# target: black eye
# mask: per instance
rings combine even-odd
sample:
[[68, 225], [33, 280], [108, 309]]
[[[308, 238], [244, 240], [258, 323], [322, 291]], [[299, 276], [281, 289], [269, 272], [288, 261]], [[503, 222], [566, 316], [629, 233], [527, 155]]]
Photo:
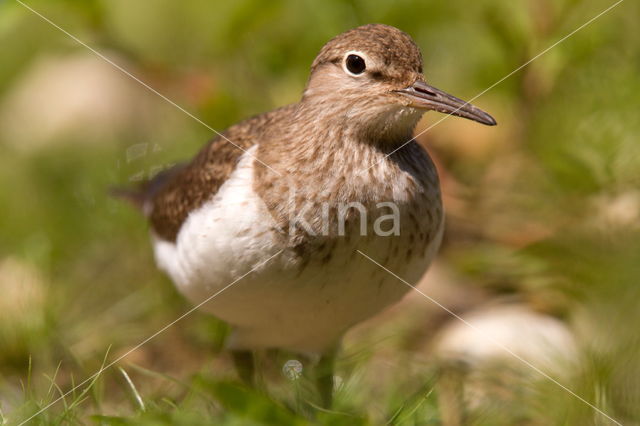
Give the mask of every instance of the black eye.
[[347, 56], [345, 61], [346, 67], [349, 72], [356, 75], [362, 74], [366, 70], [366, 66], [365, 62], [363, 58], [355, 54], [351, 54]]

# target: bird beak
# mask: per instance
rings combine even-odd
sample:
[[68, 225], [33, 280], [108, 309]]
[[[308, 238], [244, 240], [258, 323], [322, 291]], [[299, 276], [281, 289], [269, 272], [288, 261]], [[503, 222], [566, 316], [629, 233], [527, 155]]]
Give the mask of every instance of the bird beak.
[[428, 110], [432, 110], [473, 120], [483, 124], [492, 126], [497, 124], [495, 120], [492, 116], [476, 107], [458, 98], [427, 84], [419, 79], [412, 85], [404, 89], [397, 90], [397, 92], [408, 97], [411, 101], [410, 107]]

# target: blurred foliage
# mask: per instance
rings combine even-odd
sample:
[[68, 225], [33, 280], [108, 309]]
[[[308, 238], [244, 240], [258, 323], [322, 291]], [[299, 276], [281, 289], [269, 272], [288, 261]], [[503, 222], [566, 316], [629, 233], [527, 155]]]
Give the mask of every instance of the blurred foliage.
[[[108, 188], [140, 179], [191, 155], [211, 136], [210, 130], [161, 99], [16, 2], [0, 2], [0, 236], [0, 421], [19, 422], [98, 369], [107, 353], [117, 357], [189, 308], [154, 265], [143, 222], [135, 211], [107, 197]], [[640, 4], [626, 1], [475, 100], [497, 118], [500, 126], [489, 129], [451, 118], [419, 138], [433, 154], [441, 170], [449, 218], [442, 262], [475, 287], [494, 294], [515, 294], [540, 310], [563, 317], [578, 336], [582, 362], [565, 385], [624, 424], [640, 423], [640, 192], [640, 38], [636, 37]], [[456, 1], [381, 0], [217, 1], [32, 0], [27, 4], [218, 131], [243, 118], [299, 99], [311, 62], [323, 43], [344, 30], [373, 21], [391, 24], [411, 34], [424, 51], [426, 76], [435, 85], [467, 99], [475, 96], [612, 4], [606, 0]], [[342, 424], [436, 424], [440, 421], [434, 388], [435, 374], [427, 354], [406, 355], [402, 334], [384, 352], [388, 372], [372, 381], [366, 377], [381, 346], [376, 334], [348, 348], [335, 412], [300, 410], [290, 383], [281, 384], [283, 404], [233, 384], [228, 359], [218, 357], [227, 329], [214, 319], [195, 313], [126, 358], [125, 366], [141, 389], [131, 389], [115, 368], [105, 373], [83, 393], [79, 390], [37, 418], [37, 424], [258, 424]], [[602, 416], [549, 381], [531, 394], [517, 395], [496, 412], [475, 413], [475, 424], [607, 424]], [[147, 410], [138, 407], [131, 393], [140, 391]], [[89, 76], [101, 76], [85, 90], [79, 90]], [[420, 129], [437, 118], [428, 113]]]

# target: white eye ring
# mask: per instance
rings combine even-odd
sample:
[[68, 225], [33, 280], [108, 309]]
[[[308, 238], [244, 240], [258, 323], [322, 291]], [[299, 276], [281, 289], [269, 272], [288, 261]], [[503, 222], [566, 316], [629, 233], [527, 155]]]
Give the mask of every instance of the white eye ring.
[[344, 59], [342, 65], [344, 71], [348, 74], [355, 77], [359, 77], [365, 74], [367, 67], [368, 58], [362, 52], [356, 51], [350, 51], [345, 54]]

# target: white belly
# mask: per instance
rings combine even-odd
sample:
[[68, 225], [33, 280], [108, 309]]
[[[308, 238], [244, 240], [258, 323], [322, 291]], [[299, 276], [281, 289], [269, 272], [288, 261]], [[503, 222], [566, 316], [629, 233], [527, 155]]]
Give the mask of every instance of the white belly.
[[[236, 348], [278, 347], [311, 352], [321, 352], [336, 342], [349, 327], [399, 300], [411, 288], [358, 253], [356, 249], [382, 262], [392, 271], [411, 283], [416, 282], [427, 268], [439, 246], [441, 228], [423, 256], [407, 257], [402, 249], [397, 256], [389, 256], [394, 237], [371, 236], [355, 239], [349, 244], [343, 237], [336, 245], [329, 260], [300, 265], [298, 258], [288, 251], [280, 252], [282, 245], [274, 231], [275, 224], [265, 205], [252, 189], [252, 149], [240, 161], [234, 173], [213, 198], [191, 214], [183, 225], [175, 243], [154, 239], [154, 246], [158, 265], [170, 275], [179, 290], [194, 304], [202, 302], [234, 281], [239, 280], [201, 307], [234, 327], [230, 345]], [[238, 279], [275, 254], [273, 259], [242, 278]]]

